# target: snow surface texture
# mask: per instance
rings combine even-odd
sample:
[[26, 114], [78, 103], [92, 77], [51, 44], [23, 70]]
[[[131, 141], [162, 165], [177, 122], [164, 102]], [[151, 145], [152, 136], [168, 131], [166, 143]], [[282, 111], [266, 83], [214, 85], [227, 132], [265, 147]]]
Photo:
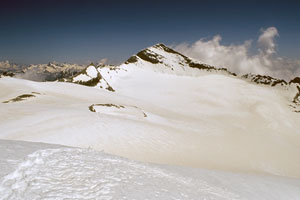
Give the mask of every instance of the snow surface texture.
[[[265, 173], [284, 176], [300, 177], [300, 133], [300, 121], [299, 114], [293, 111], [298, 107], [292, 102], [298, 90], [293, 83], [289, 88], [281, 87], [272, 87], [268, 85], [258, 85], [233, 76], [225, 71], [211, 70], [201, 70], [178, 64], [187, 60], [179, 55], [166, 52], [160, 46], [151, 48], [159, 57], [159, 63], [155, 64], [139, 58], [134, 62], [115, 67], [97, 69], [100, 74], [117, 92], [113, 92], [69, 83], [51, 82], [41, 83], [11, 78], [0, 78], [0, 102], [4, 102], [21, 95], [36, 92], [42, 94], [19, 102], [5, 103], [0, 103], [0, 138], [4, 139], [21, 140], [59, 144], [80, 147], [89, 147], [132, 159], [149, 162], [245, 172]], [[123, 105], [126, 109], [95, 107], [96, 112], [91, 112], [90, 105], [105, 104]], [[145, 118], [141, 113], [147, 114]]]
[[0, 158], [0, 178], [14, 171], [17, 167], [23, 160], [23, 159], [27, 157], [27, 155], [32, 153], [43, 148], [60, 148], [64, 146], [50, 144], [38, 143], [26, 142], [18, 141], [0, 140], [0, 153], [1, 151]]
[[[71, 199], [182, 199], [205, 199], [216, 200], [263, 199], [267, 200], [288, 199], [299, 199], [300, 193], [300, 181], [296, 179], [274, 177], [237, 174], [233, 174], [224, 172], [149, 164], [132, 161], [89, 149], [67, 148], [68, 147], [51, 146], [44, 144], [39, 144], [23, 142], [24, 150], [28, 152], [31, 148], [33, 152], [26, 156], [22, 162], [20, 160], [16, 168], [0, 180], [0, 200], [6, 200]], [[7, 145], [3, 153], [12, 152], [12, 158], [22, 155], [25, 155], [20, 142], [2, 141], [0, 139], [1, 144]], [[2, 168], [5, 163], [1, 163], [0, 167]], [[4, 154], [0, 155], [1, 160]]]

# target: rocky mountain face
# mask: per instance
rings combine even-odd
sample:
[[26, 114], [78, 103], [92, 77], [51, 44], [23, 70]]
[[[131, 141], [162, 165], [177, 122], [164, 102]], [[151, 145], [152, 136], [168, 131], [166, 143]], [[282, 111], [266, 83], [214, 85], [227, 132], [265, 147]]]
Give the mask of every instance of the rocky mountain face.
[[273, 87], [277, 85], [284, 86], [288, 85], [288, 84], [285, 80], [279, 79], [274, 78], [269, 76], [263, 75], [247, 74], [246, 74], [241, 77], [248, 80], [250, 80], [252, 82], [259, 84], [268, 85]]
[[300, 86], [300, 77], [296, 77], [290, 81], [289, 84], [295, 83], [293, 84], [299, 84]]

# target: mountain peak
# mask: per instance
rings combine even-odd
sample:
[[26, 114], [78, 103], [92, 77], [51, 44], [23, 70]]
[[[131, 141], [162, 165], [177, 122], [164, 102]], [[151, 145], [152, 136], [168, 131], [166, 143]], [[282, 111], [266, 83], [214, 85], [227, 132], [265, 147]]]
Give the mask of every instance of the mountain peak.
[[188, 57], [176, 51], [162, 43], [157, 44], [142, 50], [135, 55], [131, 56], [124, 64], [134, 64], [140, 67], [147, 66], [149, 67], [149, 63], [155, 71], [159, 71], [170, 72], [178, 74], [185, 74], [191, 72], [191, 68], [200, 70], [213, 71], [222, 71], [228, 74], [236, 76], [235, 74], [228, 71], [224, 68], [218, 68], [202, 63], [199, 61]]
[[96, 67], [96, 65], [92, 62], [87, 66], [91, 66]]
[[[162, 43], [160, 43], [153, 45], [152, 48], [161, 48], [167, 51], [170, 49], [172, 50], [170, 51], [174, 51], [175, 53], [175, 51], [170, 48], [166, 45]], [[178, 53], [177, 51], [176, 53]]]
[[160, 58], [166, 57], [163, 55], [167, 53], [170, 54], [175, 54], [180, 56], [184, 58], [188, 58], [187, 57], [166, 46], [166, 45], [162, 43], [159, 43], [157, 44], [142, 50], [135, 55], [131, 56], [125, 63], [127, 64], [130, 63], [134, 63], [138, 61], [138, 58], [151, 63], [154, 64], [162, 63], [162, 61]]

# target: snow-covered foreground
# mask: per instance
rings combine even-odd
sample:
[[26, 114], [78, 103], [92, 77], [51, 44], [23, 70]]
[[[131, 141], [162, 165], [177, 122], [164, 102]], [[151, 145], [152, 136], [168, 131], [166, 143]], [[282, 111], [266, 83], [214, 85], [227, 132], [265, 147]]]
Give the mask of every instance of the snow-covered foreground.
[[[282, 199], [286, 200], [299, 199], [300, 195], [300, 179], [285, 178], [273, 176], [266, 176], [250, 175], [171, 166], [148, 164], [130, 160], [89, 149], [72, 148], [60, 146], [39, 143], [17, 142], [0, 140], [0, 148], [1, 152], [0, 159], [0, 169], [8, 167], [6, 171], [1, 174], [0, 183], [0, 200], [71, 199], [205, 199], [218, 200], [251, 199], [255, 200], [260, 199], [271, 200]], [[8, 159], [5, 155], [10, 155]]]

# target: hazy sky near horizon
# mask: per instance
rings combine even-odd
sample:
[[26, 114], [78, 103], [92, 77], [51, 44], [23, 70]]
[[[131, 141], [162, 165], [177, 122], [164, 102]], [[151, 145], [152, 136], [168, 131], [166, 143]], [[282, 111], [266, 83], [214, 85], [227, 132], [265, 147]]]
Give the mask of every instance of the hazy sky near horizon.
[[201, 39], [210, 40], [217, 35], [222, 36], [222, 45], [238, 45], [250, 40], [254, 40], [251, 51], [256, 52], [255, 42], [263, 30], [269, 27], [276, 27], [280, 37], [276, 37], [277, 53], [284, 57], [300, 59], [300, 3], [285, 1], [279, 3], [272, 1], [172, 1], [128, 1], [58, 0], [2, 0], [0, 6], [0, 60], [6, 60], [19, 63], [45, 63], [51, 61], [84, 63], [91, 61], [97, 61], [103, 58], [107, 58], [113, 63], [119, 63], [125, 60], [131, 55], [142, 49], [157, 43], [164, 43], [168, 45], [176, 46], [185, 43], [191, 44]]

